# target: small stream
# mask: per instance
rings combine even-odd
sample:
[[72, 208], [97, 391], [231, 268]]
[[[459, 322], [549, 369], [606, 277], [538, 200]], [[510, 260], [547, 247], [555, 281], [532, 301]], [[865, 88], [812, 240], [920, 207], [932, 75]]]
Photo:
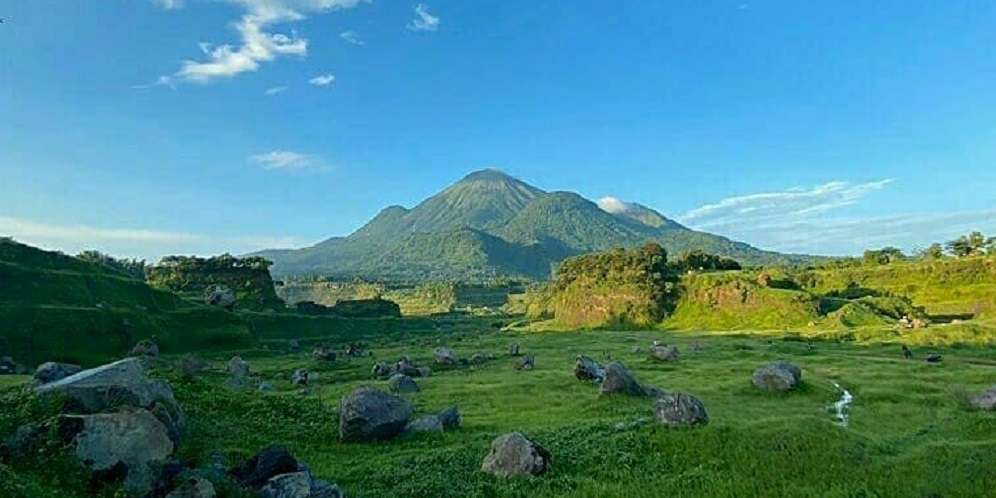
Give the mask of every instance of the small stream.
[[841, 398], [833, 405], [836, 412], [837, 424], [843, 427], [847, 427], [848, 423], [848, 409], [853, 400], [853, 395], [848, 391], [840, 386], [837, 382], [833, 382], [833, 384], [841, 393]]

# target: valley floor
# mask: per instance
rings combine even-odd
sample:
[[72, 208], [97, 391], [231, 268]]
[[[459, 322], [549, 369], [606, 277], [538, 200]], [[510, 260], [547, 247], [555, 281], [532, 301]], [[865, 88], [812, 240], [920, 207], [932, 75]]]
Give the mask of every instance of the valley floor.
[[[212, 452], [222, 452], [232, 466], [272, 443], [283, 443], [319, 477], [337, 483], [349, 497], [552, 497], [667, 497], [973, 497], [996, 496], [996, 413], [968, 410], [966, 399], [996, 383], [996, 349], [989, 347], [917, 347], [914, 360], [904, 360], [897, 346], [813, 341], [746, 334], [734, 335], [662, 331], [498, 332], [483, 322], [438, 330], [397, 332], [366, 343], [375, 355], [318, 365], [309, 354], [316, 341], [305, 342], [300, 353], [289, 353], [285, 342], [270, 342], [265, 349], [238, 352], [250, 363], [255, 376], [274, 385], [274, 392], [234, 391], [224, 387], [224, 365], [234, 352], [210, 354], [211, 370], [192, 380], [182, 380], [164, 359], [156, 374], [170, 380], [190, 421], [179, 455], [201, 465]], [[434, 370], [432, 377], [417, 380], [422, 392], [409, 395], [419, 416], [457, 404], [463, 416], [462, 428], [436, 435], [422, 434], [377, 444], [339, 443], [337, 436], [338, 399], [361, 384], [386, 388], [387, 381], [370, 379], [375, 361], [394, 361], [404, 355]], [[641, 382], [695, 395], [704, 402], [711, 420], [706, 427], [670, 430], [653, 422], [650, 400], [599, 396], [597, 386], [576, 380], [571, 370], [579, 353], [603, 362], [622, 360]], [[90, 489], [49, 454], [0, 465], [0, 496], [115, 496], [113, 489]], [[480, 472], [481, 462], [495, 436], [519, 430], [552, 453], [552, 470], [542, 477], [502, 480]], [[803, 388], [786, 394], [760, 393], [749, 384], [755, 368], [779, 358], [803, 368]], [[446, 344], [464, 358], [478, 352], [495, 353], [496, 359], [474, 366], [439, 370], [431, 363], [434, 348]], [[6, 408], [23, 397], [11, 378], [1, 381], [0, 431], [10, 431], [26, 413]], [[682, 356], [676, 364], [657, 363], [643, 353], [653, 340], [677, 345]], [[854, 395], [846, 428], [837, 423], [832, 405], [840, 396], [835, 381]], [[507, 350], [514, 341], [537, 359], [534, 371], [516, 371]], [[288, 379], [295, 369], [304, 367], [319, 374], [308, 389], [293, 387]], [[927, 364], [923, 359], [929, 352], [943, 355], [941, 364]], [[340, 351], [346, 342], [327, 342]]]

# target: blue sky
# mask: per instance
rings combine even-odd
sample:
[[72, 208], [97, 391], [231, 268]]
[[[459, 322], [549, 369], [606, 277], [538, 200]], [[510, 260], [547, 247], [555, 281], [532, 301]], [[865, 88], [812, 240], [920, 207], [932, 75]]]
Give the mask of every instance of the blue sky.
[[893, 244], [912, 249], [974, 228], [996, 233], [996, 4], [989, 2], [618, 1], [427, 0], [423, 3], [391, 0], [0, 0], [0, 163], [0, 234], [72, 253], [89, 246], [120, 255], [154, 259], [169, 253], [243, 252], [269, 246], [300, 246], [352, 231], [390, 203], [411, 206], [472, 170], [495, 166], [542, 188], [576, 191], [592, 199], [611, 197], [647, 205], [688, 224], [775, 250], [851, 255], [866, 247]]

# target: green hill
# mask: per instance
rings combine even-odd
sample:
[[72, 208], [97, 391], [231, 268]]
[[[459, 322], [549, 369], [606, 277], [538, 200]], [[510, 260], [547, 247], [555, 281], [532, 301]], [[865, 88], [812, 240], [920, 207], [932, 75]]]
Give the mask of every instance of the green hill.
[[191, 303], [170, 292], [154, 289], [144, 282], [114, 271], [106, 267], [54, 252], [45, 251], [6, 239], [0, 239], [0, 353], [11, 356], [29, 365], [52, 359], [90, 364], [123, 355], [139, 340], [155, 337], [163, 348], [175, 352], [194, 351], [207, 348], [246, 346], [252, 339], [248, 327], [240, 318], [228, 312]]
[[275, 263], [272, 270], [275, 275], [319, 275], [340, 278], [406, 279], [411, 280], [442, 279], [487, 279], [496, 276], [526, 277], [543, 280], [550, 278], [550, 268], [568, 256], [616, 247], [634, 247], [651, 240], [659, 242], [672, 254], [699, 250], [736, 259], [747, 265], [807, 263], [818, 258], [769, 252], [722, 237], [689, 229], [651, 209], [637, 204], [627, 204], [624, 209], [609, 212], [577, 194], [568, 192], [546, 192], [496, 170], [483, 170], [471, 174], [411, 209], [395, 206], [389, 207], [348, 237], [333, 237], [311, 247], [294, 250], [273, 250], [256, 253]]

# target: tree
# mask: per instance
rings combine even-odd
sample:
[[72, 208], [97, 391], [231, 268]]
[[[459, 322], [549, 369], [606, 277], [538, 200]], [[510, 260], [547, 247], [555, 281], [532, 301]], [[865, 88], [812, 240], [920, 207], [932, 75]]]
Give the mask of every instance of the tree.
[[884, 265], [899, 261], [905, 260], [907, 258], [899, 248], [889, 246], [878, 250], [866, 250], [863, 257], [865, 264], [880, 265]]
[[922, 259], [937, 260], [943, 258], [944, 254], [944, 250], [940, 243], [934, 243], [919, 253]]
[[957, 257], [964, 257], [985, 254], [987, 250], [988, 241], [981, 232], [975, 231], [966, 236], [962, 236], [945, 244], [950, 253]]

